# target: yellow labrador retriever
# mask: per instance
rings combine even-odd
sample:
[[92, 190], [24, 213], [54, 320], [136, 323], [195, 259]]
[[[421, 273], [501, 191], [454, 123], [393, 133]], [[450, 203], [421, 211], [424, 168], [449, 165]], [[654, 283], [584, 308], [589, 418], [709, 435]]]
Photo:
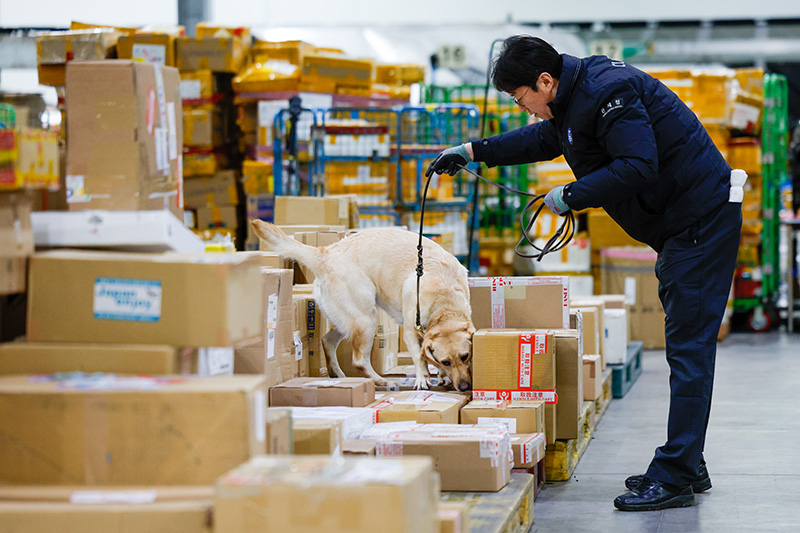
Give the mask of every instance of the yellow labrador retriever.
[[472, 336], [475, 330], [472, 322], [466, 269], [450, 254], [430, 239], [423, 239], [424, 273], [420, 282], [420, 306], [422, 333], [415, 331], [416, 303], [416, 272], [418, 235], [400, 228], [378, 228], [362, 230], [334, 244], [320, 248], [305, 245], [289, 237], [276, 226], [256, 219], [252, 224], [256, 233], [273, 251], [299, 262], [315, 274], [314, 295], [320, 308], [333, 327], [322, 339], [329, 367], [336, 376], [344, 376], [335, 355], [338, 344], [345, 338], [351, 338], [353, 347], [353, 366], [378, 384], [387, 383], [372, 367], [370, 356], [377, 323], [377, 305], [404, 326], [404, 339], [413, 359], [416, 370], [415, 387], [419, 389], [431, 386], [427, 362], [437, 366], [457, 390], [466, 391], [471, 388], [470, 360]]

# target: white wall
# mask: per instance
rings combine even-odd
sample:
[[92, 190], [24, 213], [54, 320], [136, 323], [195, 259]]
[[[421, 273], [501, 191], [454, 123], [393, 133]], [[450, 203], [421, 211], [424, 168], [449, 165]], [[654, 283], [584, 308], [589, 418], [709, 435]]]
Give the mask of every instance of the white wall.
[[6, 27], [68, 27], [71, 21], [123, 26], [166, 25], [176, 25], [178, 16], [177, 0], [130, 0], [126, 1], [116, 0], [0, 0], [0, 25]]

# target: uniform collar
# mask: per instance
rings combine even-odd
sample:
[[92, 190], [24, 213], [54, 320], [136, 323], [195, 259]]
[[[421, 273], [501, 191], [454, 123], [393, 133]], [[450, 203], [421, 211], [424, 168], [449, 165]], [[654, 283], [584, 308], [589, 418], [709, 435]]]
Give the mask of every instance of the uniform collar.
[[548, 104], [552, 111], [554, 116], [562, 115], [565, 110], [582, 69], [582, 62], [579, 58], [566, 54], [562, 54], [563, 65], [555, 100]]

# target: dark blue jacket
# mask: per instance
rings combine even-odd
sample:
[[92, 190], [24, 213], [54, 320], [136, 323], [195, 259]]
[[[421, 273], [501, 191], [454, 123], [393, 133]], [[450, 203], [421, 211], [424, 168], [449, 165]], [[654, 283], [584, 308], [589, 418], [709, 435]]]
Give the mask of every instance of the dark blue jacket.
[[555, 100], [549, 104], [555, 118], [472, 143], [475, 160], [484, 162], [489, 166], [519, 164], [550, 160], [562, 154], [578, 180], [565, 187], [564, 199], [573, 210], [580, 210], [589, 207], [601, 207], [633, 238], [649, 245], [660, 252], [666, 239], [684, 230], [699, 218], [728, 201], [730, 168], [693, 112], [669, 89], [651, 76], [622, 62], [598, 55], [582, 59], [563, 54], [563, 67]]

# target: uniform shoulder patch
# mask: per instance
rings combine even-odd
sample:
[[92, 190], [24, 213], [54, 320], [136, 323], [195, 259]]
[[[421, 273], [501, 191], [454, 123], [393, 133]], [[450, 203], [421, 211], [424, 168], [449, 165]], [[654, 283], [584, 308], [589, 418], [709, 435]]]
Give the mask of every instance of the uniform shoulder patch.
[[600, 111], [603, 118], [608, 115], [607, 114], [616, 109], [621, 109], [624, 105], [624, 98], [614, 98], [602, 107]]

